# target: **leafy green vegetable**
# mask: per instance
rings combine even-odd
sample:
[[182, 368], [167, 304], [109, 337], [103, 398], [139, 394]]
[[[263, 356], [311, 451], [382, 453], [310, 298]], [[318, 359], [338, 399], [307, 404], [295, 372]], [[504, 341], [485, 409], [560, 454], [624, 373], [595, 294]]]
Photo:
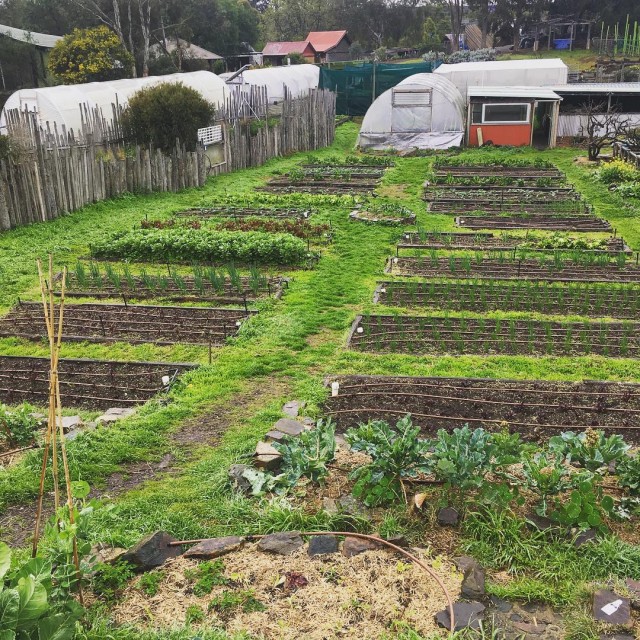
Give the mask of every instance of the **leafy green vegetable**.
[[565, 432], [558, 436], [554, 436], [549, 439], [549, 450], [553, 453], [564, 456], [569, 462], [574, 461], [591, 471], [595, 471], [613, 461], [621, 459], [630, 448], [624, 441], [622, 436], [615, 434], [608, 437], [600, 430], [587, 429], [586, 431], [577, 434], [571, 431]]

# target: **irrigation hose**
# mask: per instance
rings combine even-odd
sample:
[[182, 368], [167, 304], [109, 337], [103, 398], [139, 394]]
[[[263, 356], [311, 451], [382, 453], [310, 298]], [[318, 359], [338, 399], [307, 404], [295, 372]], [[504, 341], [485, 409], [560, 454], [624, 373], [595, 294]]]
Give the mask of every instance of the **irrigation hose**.
[[[453, 604], [449, 593], [441, 580], [430, 567], [417, 557], [404, 549], [386, 540], [371, 535], [348, 532], [324, 531], [317, 531], [313, 532], [295, 532], [301, 536], [342, 536], [361, 539], [384, 545], [390, 548], [404, 556], [420, 567], [438, 584], [445, 596], [450, 618], [450, 631], [454, 633], [455, 627], [455, 620]], [[184, 545], [195, 544], [206, 541], [208, 539], [195, 539], [179, 541], [169, 542], [167, 546], [180, 546]], [[243, 537], [248, 540], [257, 540], [266, 537], [265, 535], [248, 535]]]

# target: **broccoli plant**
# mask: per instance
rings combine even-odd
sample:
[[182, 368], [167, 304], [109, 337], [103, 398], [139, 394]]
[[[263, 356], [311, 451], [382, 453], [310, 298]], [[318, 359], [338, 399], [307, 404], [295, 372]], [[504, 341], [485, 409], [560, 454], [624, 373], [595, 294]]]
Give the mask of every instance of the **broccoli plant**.
[[630, 448], [624, 441], [622, 436], [615, 434], [608, 437], [600, 430], [589, 429], [578, 434], [568, 431], [549, 439], [549, 451], [565, 457], [570, 462], [574, 461], [590, 471], [594, 471], [622, 458]]

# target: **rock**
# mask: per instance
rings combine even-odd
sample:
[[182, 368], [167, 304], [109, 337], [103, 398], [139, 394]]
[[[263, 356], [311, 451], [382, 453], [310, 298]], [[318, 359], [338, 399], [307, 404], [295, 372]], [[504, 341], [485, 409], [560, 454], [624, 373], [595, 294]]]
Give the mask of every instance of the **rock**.
[[276, 430], [272, 430], [268, 432], [267, 433], [265, 437], [269, 440], [279, 442], [286, 438], [286, 434]]
[[635, 580], [628, 578], [625, 582], [626, 586], [629, 591], [631, 595], [631, 604], [632, 608], [636, 609], [640, 609], [640, 580]]
[[281, 533], [276, 533], [268, 535], [261, 539], [257, 547], [262, 551], [283, 555], [290, 555], [304, 545], [303, 541], [298, 532], [285, 532]]
[[205, 540], [192, 547], [184, 553], [184, 557], [188, 557], [203, 560], [213, 559], [241, 549], [245, 540], [243, 537], [235, 536], [228, 536], [226, 537], [214, 538]]
[[438, 523], [442, 526], [456, 526], [459, 521], [459, 512], [455, 509], [451, 507], [444, 507], [439, 510], [437, 515], [437, 519]]
[[291, 418], [296, 418], [299, 414], [300, 409], [305, 405], [295, 400], [286, 403], [283, 407], [283, 413]]
[[461, 591], [462, 595], [468, 598], [477, 598], [482, 597], [485, 593], [485, 571], [474, 558], [464, 556], [453, 559], [458, 569], [465, 575], [461, 587]]
[[399, 547], [409, 547], [408, 541], [404, 535], [400, 534], [392, 536], [386, 538], [386, 541]]
[[100, 543], [92, 546], [89, 555], [89, 565], [92, 567], [99, 563], [110, 563], [112, 564], [120, 560], [127, 550], [123, 548], [106, 545]]
[[372, 541], [353, 537], [346, 537], [343, 546], [342, 552], [345, 557], [351, 557], [367, 551], [378, 549], [379, 545]]
[[243, 475], [246, 469], [251, 469], [251, 466], [240, 464], [234, 464], [229, 469], [228, 475], [233, 489], [242, 493], [247, 493], [251, 492], [251, 484]]
[[597, 532], [592, 529], [588, 529], [578, 533], [574, 540], [574, 546], [578, 548], [590, 542], [595, 542], [597, 539]]
[[255, 460], [255, 466], [260, 468], [272, 470], [278, 467], [281, 459], [281, 455], [277, 449], [267, 442], [261, 441], [256, 445]]
[[532, 514], [527, 517], [527, 522], [531, 527], [540, 531], [546, 531], [557, 528], [557, 524], [547, 517], [536, 514]]
[[525, 632], [523, 633], [538, 635], [543, 633], [546, 629], [547, 625], [543, 623], [538, 624], [536, 623], [516, 622], [513, 626], [520, 631]]
[[335, 500], [332, 498], [325, 497], [322, 502], [324, 511], [331, 515], [335, 515], [339, 513], [339, 508]]
[[492, 595], [490, 598], [492, 604], [496, 609], [498, 611], [502, 613], [507, 613], [512, 610], [513, 606], [512, 603]]
[[164, 456], [158, 464], [157, 467], [160, 470], [168, 469], [174, 460], [174, 456], [170, 453], [169, 453]]
[[350, 450], [350, 446], [347, 442], [344, 437], [340, 435], [336, 435], [335, 438], [336, 448], [339, 448], [345, 450]]
[[[455, 624], [454, 630], [458, 631], [468, 627], [474, 629], [479, 629], [483, 618], [482, 614], [485, 608], [480, 602], [458, 602], [453, 605]], [[451, 622], [448, 608], [436, 613], [436, 621], [439, 626], [450, 629]]]
[[83, 426], [83, 421], [81, 417], [77, 415], [73, 416], [62, 416], [62, 425], [64, 433], [66, 434]]
[[334, 536], [315, 536], [310, 539], [308, 549], [308, 556], [315, 556], [335, 553], [338, 551], [339, 545], [338, 538]]
[[637, 640], [636, 636], [622, 633], [612, 634], [613, 635], [602, 634], [599, 636], [600, 640]]
[[176, 557], [182, 554], [181, 546], [168, 546], [168, 543], [177, 541], [167, 533], [162, 531], [157, 531], [148, 535], [141, 540], [133, 547], [120, 556], [120, 559], [134, 565], [136, 571], [141, 572], [147, 571], [162, 565], [167, 559]]
[[112, 423], [125, 418], [129, 417], [134, 414], [135, 414], [136, 410], [132, 408], [110, 408], [102, 415], [97, 418], [95, 422], [104, 424], [108, 423]]
[[316, 424], [315, 420], [309, 417], [303, 417], [302, 419], [302, 423], [305, 427], [309, 429], [314, 428]]
[[288, 418], [284, 418], [279, 420], [273, 425], [272, 430], [277, 431], [289, 436], [298, 436], [305, 430], [302, 424], [296, 420]]
[[625, 625], [631, 623], [630, 604], [630, 600], [620, 596], [612, 591], [602, 589], [595, 592], [593, 600], [593, 615], [596, 620], [603, 621], [610, 624]]
[[359, 501], [351, 495], [347, 494], [339, 498], [337, 503], [341, 511], [349, 515], [356, 516], [366, 516], [368, 513], [368, 509]]

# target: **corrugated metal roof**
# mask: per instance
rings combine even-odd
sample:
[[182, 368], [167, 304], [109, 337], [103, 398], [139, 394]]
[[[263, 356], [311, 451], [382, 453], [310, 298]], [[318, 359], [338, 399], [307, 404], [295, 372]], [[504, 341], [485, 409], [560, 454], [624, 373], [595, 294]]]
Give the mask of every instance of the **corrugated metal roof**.
[[312, 44], [306, 41], [287, 41], [285, 42], [267, 42], [262, 52], [265, 55], [277, 56], [298, 53], [303, 54], [307, 47], [314, 49]]
[[0, 25], [0, 35], [4, 35], [12, 39], [28, 43], [43, 48], [53, 48], [58, 41], [62, 40], [61, 36], [39, 33], [11, 27], [6, 25]]
[[491, 61], [465, 62], [452, 64], [444, 64], [439, 66], [434, 73], [444, 73], [449, 70], [455, 69], [457, 71], [492, 71], [520, 69], [547, 68], [566, 68], [565, 62], [558, 58], [551, 58], [547, 59], [534, 59]]
[[472, 86], [467, 89], [467, 94], [468, 98], [477, 97], [506, 98], [526, 98], [552, 100], [562, 100], [562, 98], [550, 88], [540, 87], [518, 86]]
[[[181, 51], [185, 53], [189, 57], [194, 59], [213, 60], [223, 60], [224, 58], [199, 46], [179, 38], [179, 43]], [[175, 40], [168, 39], [164, 47], [169, 54], [176, 50], [178, 46]], [[154, 44], [149, 48], [153, 51], [159, 53], [164, 53], [163, 47], [159, 44]]]
[[308, 32], [307, 41], [311, 43], [318, 53], [322, 53], [326, 52], [336, 47], [347, 34], [347, 30], [343, 30], [339, 31], [328, 31]]
[[628, 82], [626, 83], [577, 83], [562, 85], [557, 85], [552, 87], [553, 90], [562, 93], [640, 93], [640, 82]]

